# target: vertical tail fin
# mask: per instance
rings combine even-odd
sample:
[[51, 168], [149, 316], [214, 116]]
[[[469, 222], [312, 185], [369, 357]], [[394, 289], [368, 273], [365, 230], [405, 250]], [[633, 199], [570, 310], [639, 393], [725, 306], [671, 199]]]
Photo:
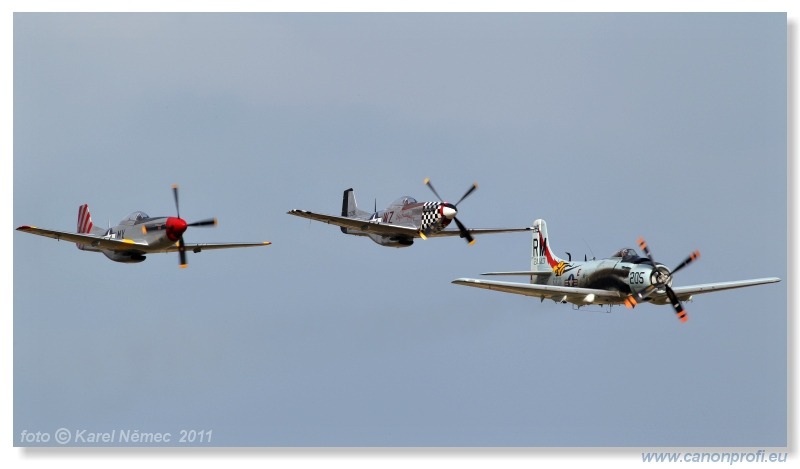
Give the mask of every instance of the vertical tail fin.
[[[350, 188], [343, 191], [342, 210], [341, 216], [350, 218], [369, 219], [370, 213], [359, 209], [355, 198], [353, 189]], [[341, 226], [341, 231], [344, 233], [348, 233], [348, 229]]]
[[371, 214], [371, 213], [358, 208], [353, 189], [351, 188], [344, 191], [343, 195], [342, 210], [342, 216], [352, 218], [368, 218]]
[[357, 209], [357, 206], [355, 198], [353, 189], [349, 188], [343, 192], [342, 209], [341, 216], [346, 217], [354, 216]]
[[539, 271], [544, 272], [555, 271], [564, 261], [556, 256], [552, 252], [547, 230], [546, 222], [542, 219], [538, 219], [533, 222], [532, 243], [531, 266], [531, 271]]
[[88, 234], [92, 233], [93, 224], [89, 210], [88, 204], [84, 204], [79, 207], [78, 213], [77, 226], [77, 233], [84, 234]]
[[[77, 233], [82, 234], [92, 234], [94, 226], [91, 217], [88, 206], [88, 204], [84, 204], [79, 207], [77, 221]], [[81, 250], [85, 250], [85, 245], [80, 243], [76, 243], [76, 247]]]

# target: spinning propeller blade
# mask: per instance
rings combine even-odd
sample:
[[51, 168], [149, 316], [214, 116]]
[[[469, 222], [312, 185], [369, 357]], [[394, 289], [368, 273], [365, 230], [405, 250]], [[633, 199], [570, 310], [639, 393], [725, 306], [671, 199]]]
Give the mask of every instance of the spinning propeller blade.
[[196, 227], [203, 226], [216, 226], [218, 222], [216, 218], [210, 218], [212, 219], [208, 219], [200, 221], [187, 224], [187, 226], [198, 226]]
[[179, 251], [178, 249], [179, 257], [179, 267], [181, 268], [185, 268], [187, 267], [186, 252], [184, 240], [182, 236], [179, 240]]
[[178, 186], [177, 184], [173, 184], [172, 186], [175, 205], [176, 205], [176, 215], [179, 219], [180, 218], [179, 205], [178, 190]]
[[675, 311], [677, 315], [681, 322], [686, 322], [688, 319], [686, 311], [684, 310], [680, 301], [674, 292], [668, 285], [666, 288], [666, 292]]
[[700, 257], [700, 251], [696, 250], [682, 262], [672, 270], [672, 274], [674, 274]]
[[637, 241], [638, 244], [645, 254], [655, 266], [655, 262], [647, 244], [643, 238], [644, 237], [640, 237]]
[[430, 182], [430, 180], [429, 178], [425, 178], [424, 180], [424, 184], [428, 186], [429, 188], [440, 201], [444, 201], [443, 200], [436, 190], [434, 188]]
[[454, 204], [456, 207], [473, 192], [474, 192], [478, 187], [477, 183], [473, 183], [473, 184], [459, 200], [459, 201]]
[[454, 220], [458, 227], [461, 233], [461, 237], [465, 238], [468, 243], [468, 244], [472, 245], [475, 241], [474, 239], [464, 225], [456, 218], [454, 218]]

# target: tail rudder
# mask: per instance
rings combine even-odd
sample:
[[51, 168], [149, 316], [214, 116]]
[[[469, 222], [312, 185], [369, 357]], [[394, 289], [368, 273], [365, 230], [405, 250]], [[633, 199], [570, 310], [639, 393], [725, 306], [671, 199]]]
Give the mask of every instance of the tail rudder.
[[[353, 216], [357, 207], [352, 187], [343, 191], [342, 209], [341, 216], [346, 217]], [[353, 213], [349, 214], [352, 209]]]
[[532, 241], [531, 270], [545, 272], [556, 271], [560, 264], [564, 261], [553, 254], [550, 243], [547, 230], [546, 222], [542, 219], [538, 219], [533, 222]]
[[78, 213], [77, 224], [77, 233], [84, 234], [91, 234], [94, 226], [91, 217], [89, 210], [88, 204], [84, 204], [79, 207]]
[[[359, 209], [355, 198], [353, 189], [349, 188], [343, 192], [342, 209], [341, 216], [351, 218], [360, 218], [367, 219], [370, 215], [370, 213]], [[348, 233], [348, 229], [343, 227], [340, 229], [344, 233]]]

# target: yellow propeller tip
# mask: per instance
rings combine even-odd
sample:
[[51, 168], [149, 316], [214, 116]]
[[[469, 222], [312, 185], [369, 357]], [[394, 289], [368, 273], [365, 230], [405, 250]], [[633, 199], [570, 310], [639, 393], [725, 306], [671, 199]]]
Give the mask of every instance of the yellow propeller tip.
[[427, 185], [430, 181], [430, 179], [429, 178], [425, 178], [423, 182]]

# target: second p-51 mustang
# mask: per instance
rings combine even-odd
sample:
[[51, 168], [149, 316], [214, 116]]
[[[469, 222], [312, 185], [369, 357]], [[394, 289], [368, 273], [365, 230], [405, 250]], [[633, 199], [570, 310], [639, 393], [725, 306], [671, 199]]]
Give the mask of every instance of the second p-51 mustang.
[[672, 287], [672, 276], [699, 257], [699, 251], [694, 252], [672, 270], [655, 261], [645, 241], [640, 237], [638, 244], [647, 257], [640, 257], [633, 248], [622, 249], [606, 259], [580, 261], [562, 260], [553, 253], [549, 240], [545, 220], [536, 220], [533, 225], [531, 271], [501, 272], [489, 272], [481, 275], [521, 275], [530, 277], [530, 283], [501, 282], [464, 278], [456, 279], [452, 283], [462, 285], [536, 297], [562, 303], [573, 303], [579, 307], [592, 304], [607, 305], [623, 304], [631, 308], [644, 301], [656, 304], [671, 304], [680, 320], [684, 323], [688, 318], [681, 301], [690, 301], [693, 295], [777, 282], [781, 280], [774, 277], [676, 287]]
[[188, 244], [184, 242], [183, 235], [188, 227], [213, 226], [217, 224], [216, 218], [189, 223], [180, 217], [178, 205], [178, 187], [174, 184], [173, 191], [176, 208], [176, 217], [151, 217], [140, 211], [133, 212], [116, 226], [105, 229], [94, 225], [87, 204], [79, 206], [76, 233], [44, 229], [32, 226], [20, 226], [16, 230], [37, 235], [75, 243], [79, 250], [100, 252], [113, 261], [125, 263], [137, 263], [145, 260], [147, 254], [154, 253], [178, 252], [181, 269], [187, 267], [186, 254], [187, 249], [197, 253], [206, 250], [262, 246], [272, 244], [268, 241], [255, 243], [214, 243]]
[[[415, 198], [408, 196], [400, 197], [383, 210], [370, 213], [358, 208], [352, 188], [344, 190], [341, 216], [328, 215], [302, 210], [292, 210], [286, 213], [339, 226], [344, 234], [370, 237], [378, 245], [401, 248], [411, 246], [416, 238], [426, 239], [431, 237], [460, 236], [470, 244], [475, 243], [472, 235], [509, 232], [528, 231], [532, 228], [468, 229], [456, 217], [458, 211], [456, 207], [478, 187], [474, 183], [455, 204], [443, 201], [431, 184], [429, 178], [423, 181], [440, 200], [436, 202], [418, 202]], [[456, 223], [458, 230], [445, 230], [452, 220]]]

